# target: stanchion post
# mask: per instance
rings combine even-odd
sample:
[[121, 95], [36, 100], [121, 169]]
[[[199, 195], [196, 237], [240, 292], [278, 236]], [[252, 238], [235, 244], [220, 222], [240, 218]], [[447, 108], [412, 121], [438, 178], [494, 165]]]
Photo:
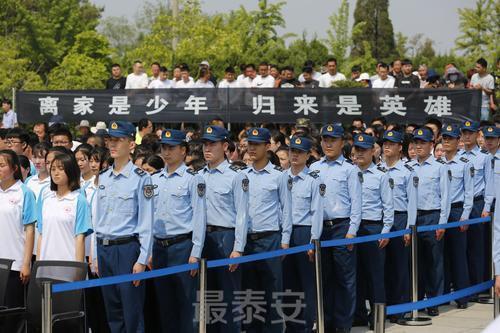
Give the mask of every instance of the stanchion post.
[[[411, 230], [411, 264], [412, 300], [413, 303], [418, 302], [418, 251], [417, 226], [415, 225], [410, 226]], [[402, 325], [411, 326], [423, 326], [432, 324], [431, 318], [427, 317], [419, 317], [418, 310], [412, 310], [411, 317], [398, 320], [398, 324]]]
[[42, 333], [52, 333], [52, 281], [43, 281], [42, 284]]
[[494, 312], [494, 319], [498, 317], [500, 313], [500, 299], [495, 292], [494, 294], [493, 292], [494, 296], [494, 308], [493, 306]]
[[[491, 276], [492, 280], [495, 280], [495, 276], [493, 260], [493, 245], [494, 239], [493, 214], [491, 214], [491, 222], [489, 223], [490, 233], [490, 242], [491, 246], [490, 248], [491, 268]], [[494, 302], [494, 285], [489, 291], [489, 296], [485, 297], [478, 298], [477, 302], [483, 304], [493, 304]]]
[[207, 322], [206, 315], [207, 314], [206, 307], [206, 300], [207, 278], [207, 263], [205, 258], [200, 259], [199, 280], [199, 300], [200, 304], [199, 309], [200, 313], [199, 314], [199, 333], [206, 333], [206, 326]]
[[320, 240], [314, 240], [313, 242], [315, 251], [314, 258], [315, 273], [316, 285], [316, 295], [317, 305], [316, 303], [317, 311], [317, 333], [325, 333], [324, 324], [324, 319], [323, 296], [322, 277], [321, 254], [321, 245]]
[[374, 332], [377, 333], [384, 333], [385, 331], [385, 321], [386, 313], [385, 315], [386, 310], [385, 305], [384, 303], [376, 303], [374, 304], [375, 308], [374, 327]]

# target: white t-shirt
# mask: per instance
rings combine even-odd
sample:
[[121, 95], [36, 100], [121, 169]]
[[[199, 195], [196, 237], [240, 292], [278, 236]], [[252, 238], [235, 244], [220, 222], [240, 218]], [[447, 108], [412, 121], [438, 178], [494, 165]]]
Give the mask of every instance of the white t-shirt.
[[246, 77], [239, 81], [239, 86], [243, 88], [249, 88], [253, 87], [253, 81], [257, 79], [256, 78], [252, 79], [250, 77]]
[[195, 83], [193, 79], [190, 77], [188, 81], [186, 82], [183, 80], [177, 81], [175, 84], [174, 88], [194, 88]]
[[196, 88], [214, 88], [214, 84], [210, 81], [206, 81], [206, 82], [201, 80], [197, 80], [194, 86]]
[[[36, 201], [39, 197], [42, 190], [42, 189], [49, 190], [50, 190], [50, 176], [45, 178], [44, 180], [39, 180], [38, 175], [34, 175], [30, 177], [25, 181], [26, 186], [34, 193]], [[34, 242], [33, 255], [36, 255], [38, 240], [39, 233], [37, 228], [35, 228], [35, 238]], [[33, 170], [37, 170], [34, 167], [33, 168]]]
[[24, 184], [20, 181], [18, 181], [5, 191], [0, 188], [0, 244], [0, 258], [4, 258], [14, 260], [12, 266], [12, 270], [16, 271], [20, 271], [23, 261], [24, 254], [25, 236], [24, 226], [33, 223], [37, 220], [36, 211], [36, 201], [34, 193]]
[[372, 88], [394, 88], [395, 81], [394, 77], [390, 76], [388, 76], [386, 80], [382, 80], [379, 78], [378, 78], [372, 82]]
[[[492, 75], [488, 74], [482, 77], [480, 77], [478, 73], [476, 73], [472, 75], [470, 83], [471, 87], [475, 85], [475, 84], [479, 84], [484, 88], [491, 90], [494, 89], [494, 79]], [[489, 107], [489, 95], [487, 95], [483, 90], [482, 92], [482, 107]]]
[[133, 73], [132, 73], [127, 76], [127, 77], [125, 89], [143, 89], [147, 88], [149, 83], [148, 76], [144, 73], [140, 75], [137, 75]]
[[42, 236], [42, 241], [40, 245], [40, 256], [39, 260], [55, 260], [76, 261], [76, 255], [75, 237], [80, 234], [89, 235], [92, 231], [90, 215], [90, 208], [81, 190], [76, 190], [61, 198], [58, 197], [55, 191], [51, 191], [46, 195], [40, 198], [38, 204], [38, 215], [37, 226], [39, 231]]
[[151, 81], [151, 82], [148, 86], [149, 89], [166, 89], [173, 88], [173, 83], [171, 80], [167, 79], [163, 81], [159, 79]]
[[9, 128], [14, 128], [17, 123], [17, 115], [12, 109], [5, 113], [4, 112], [2, 123], [2, 128], [11, 129]]
[[[313, 71], [312, 75], [312, 79], [318, 81], [319, 81], [320, 78], [322, 74], [319, 72]], [[304, 75], [302, 74], [300, 74], [298, 80], [298, 81], [302, 83], [305, 82]]]
[[320, 76], [319, 81], [319, 87], [325, 88], [329, 88], [331, 87], [333, 82], [337, 81], [346, 80], [346, 77], [341, 73], [338, 72], [334, 75], [329, 74], [331, 73], [326, 73]]
[[219, 82], [218, 87], [221, 88], [238, 88], [239, 86], [239, 84], [237, 80], [232, 81], [230, 82], [225, 79], [223, 79], [223, 80]]
[[275, 80], [271, 75], [267, 75], [266, 77], [263, 77], [259, 75], [257, 75], [255, 79], [252, 81], [251, 86], [251, 87], [258, 88], [274, 88]]

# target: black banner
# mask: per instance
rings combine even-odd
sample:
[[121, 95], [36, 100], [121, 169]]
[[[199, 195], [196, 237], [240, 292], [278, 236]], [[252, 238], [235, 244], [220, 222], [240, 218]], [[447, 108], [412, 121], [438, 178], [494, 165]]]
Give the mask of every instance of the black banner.
[[16, 106], [19, 122], [32, 123], [38, 121], [48, 121], [54, 116], [60, 116], [64, 122], [78, 122], [83, 119], [93, 122], [99, 121], [124, 120], [135, 122], [142, 118], [148, 118], [157, 123], [180, 122], [206, 122], [216, 117], [221, 117], [224, 121], [237, 123], [250, 122], [292, 123], [298, 118], [307, 118], [316, 123], [349, 122], [356, 117], [362, 117], [366, 122], [378, 116], [385, 116], [390, 122], [403, 123], [420, 123], [430, 116], [436, 117], [445, 122], [462, 122], [466, 120], [480, 120], [481, 93], [476, 90], [424, 89], [299, 89], [249, 89], [243, 88], [227, 89], [200, 89], [118, 90], [44, 91], [20, 91], [16, 93]]

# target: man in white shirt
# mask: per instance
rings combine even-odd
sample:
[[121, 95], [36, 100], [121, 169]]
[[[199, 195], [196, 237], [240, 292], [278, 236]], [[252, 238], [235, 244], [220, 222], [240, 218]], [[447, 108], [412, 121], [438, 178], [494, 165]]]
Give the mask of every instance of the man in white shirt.
[[488, 120], [489, 116], [490, 95], [493, 94], [494, 88], [494, 79], [492, 75], [488, 74], [487, 69], [487, 61], [483, 58], [481, 58], [476, 61], [475, 68], [476, 73], [472, 75], [470, 83], [470, 88], [473, 89], [480, 90], [482, 93], [481, 116], [480, 120]]
[[152, 76], [148, 78], [149, 82], [150, 83], [155, 80], [159, 79], [160, 71], [161, 66], [160, 65], [158, 62], [154, 62], [151, 64], [151, 68]]
[[[315, 66], [315, 65], [314, 61], [310, 60], [306, 60], [303, 67], [304, 68], [310, 67], [313, 68], [312, 76], [312, 80], [315, 80], [319, 82], [319, 80], [322, 74], [321, 73], [314, 70]], [[301, 75], [300, 73], [298, 80], [300, 83], [304, 83], [306, 81], [304, 77], [304, 73], [302, 73]], [[308, 75], [307, 75], [308, 77], [310, 76]]]
[[267, 62], [264, 62], [260, 63], [258, 68], [259, 74], [252, 82], [251, 86], [255, 88], [273, 88], [275, 83], [275, 79], [270, 75], [269, 74], [269, 65]]
[[219, 82], [218, 87], [219, 88], [235, 88], [240, 87], [238, 83], [235, 79], [235, 71], [233, 67], [227, 67], [225, 70], [225, 75], [223, 80]]
[[4, 99], [2, 102], [2, 109], [4, 113], [3, 115], [2, 124], [1, 128], [5, 128], [8, 129], [13, 128], [18, 126], [17, 115], [12, 108], [12, 103], [9, 99]]
[[329, 88], [331, 87], [333, 82], [337, 81], [346, 80], [346, 77], [341, 73], [337, 72], [337, 61], [335, 58], [331, 58], [327, 60], [327, 68], [328, 72], [322, 75], [319, 79], [319, 87], [325, 88]]
[[380, 63], [378, 67], [378, 78], [376, 79], [372, 82], [372, 88], [394, 88], [395, 81], [394, 77], [388, 75], [389, 70], [389, 66], [388, 65], [384, 63]]
[[134, 62], [133, 69], [133, 73], [129, 74], [127, 78], [125, 89], [144, 89], [148, 87], [149, 82], [147, 74], [144, 73], [144, 69], [143, 65], [141, 61], [138, 60]]
[[255, 65], [251, 64], [247, 64], [246, 66], [245, 64], [245, 78], [240, 81], [239, 83], [241, 88], [251, 88], [254, 80], [256, 79], [256, 70]]
[[202, 67], [199, 72], [199, 78], [196, 82], [194, 86], [196, 88], [215, 88], [214, 84], [210, 81], [210, 72], [208, 67]]
[[168, 79], [168, 70], [166, 67], [162, 66], [160, 68], [158, 79], [152, 80], [148, 87], [150, 89], [166, 89], [174, 87], [172, 81]]
[[184, 88], [194, 88], [195, 83], [193, 78], [189, 76], [189, 68], [186, 64], [181, 67], [181, 80], [177, 81], [174, 87], [175, 88], [179, 88], [183, 89]]

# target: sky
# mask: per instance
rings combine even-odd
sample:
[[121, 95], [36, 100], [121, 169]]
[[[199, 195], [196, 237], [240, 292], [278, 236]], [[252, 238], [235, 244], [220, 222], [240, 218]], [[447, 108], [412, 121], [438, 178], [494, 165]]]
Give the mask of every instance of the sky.
[[[459, 34], [459, 23], [458, 8], [470, 8], [474, 6], [475, 0], [390, 0], [389, 10], [395, 33], [401, 31], [406, 37], [421, 33], [435, 41], [434, 48], [438, 53], [446, 53], [454, 47], [454, 42]], [[329, 16], [339, 8], [341, 0], [287, 0], [282, 12], [286, 23], [286, 28], [278, 30], [279, 34], [288, 33], [294, 33], [300, 36], [305, 31], [309, 37], [318, 36], [318, 38], [326, 38], [329, 27]], [[90, 0], [100, 6], [104, 6], [104, 17], [115, 16], [124, 16], [132, 20], [135, 14], [143, 6], [144, 0]], [[242, 5], [249, 10], [257, 9], [258, 0], [202, 0], [202, 9], [207, 13], [227, 12]], [[356, 1], [349, 0], [350, 5], [351, 19], [350, 25], [352, 26], [352, 14], [354, 10]], [[275, 0], [270, 0], [270, 2], [278, 2]], [[169, 0], [163, 0], [166, 4]]]

